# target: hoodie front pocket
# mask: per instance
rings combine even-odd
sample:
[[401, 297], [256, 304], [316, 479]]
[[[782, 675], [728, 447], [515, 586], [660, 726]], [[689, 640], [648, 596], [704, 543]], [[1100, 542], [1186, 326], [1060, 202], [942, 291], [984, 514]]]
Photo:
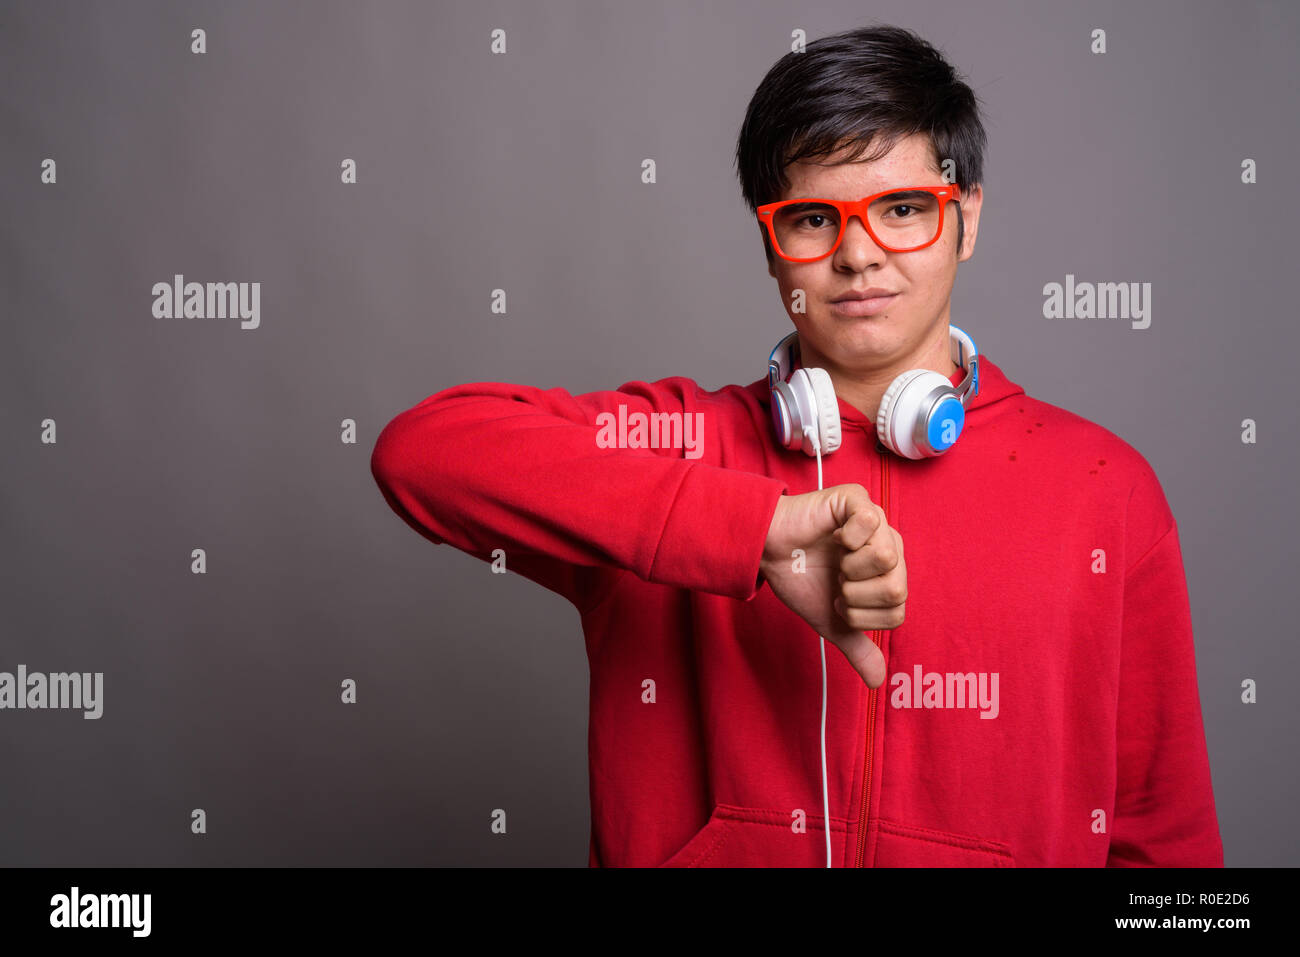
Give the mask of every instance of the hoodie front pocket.
[[[805, 831], [794, 831], [792, 812], [770, 809], [740, 807], [722, 804], [715, 806], [707, 823], [678, 851], [660, 866], [665, 867], [824, 867], [826, 863], [825, 836], [820, 815], [807, 814]], [[840, 866], [847, 821], [831, 816], [832, 850], [836, 866]]]
[[1008, 845], [1001, 842], [964, 834], [879, 820], [878, 834], [874, 865], [878, 867], [1016, 867], [1015, 860]]

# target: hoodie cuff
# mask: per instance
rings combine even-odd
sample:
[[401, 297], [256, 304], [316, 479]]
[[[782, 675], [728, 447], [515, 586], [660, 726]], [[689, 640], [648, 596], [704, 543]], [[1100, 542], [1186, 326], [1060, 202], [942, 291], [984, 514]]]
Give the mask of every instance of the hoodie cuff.
[[759, 589], [759, 568], [766, 539], [779, 497], [787, 491], [786, 483], [767, 476], [709, 465], [696, 465], [686, 473], [670, 509], [648, 578], [650, 582], [711, 593], [748, 602]]

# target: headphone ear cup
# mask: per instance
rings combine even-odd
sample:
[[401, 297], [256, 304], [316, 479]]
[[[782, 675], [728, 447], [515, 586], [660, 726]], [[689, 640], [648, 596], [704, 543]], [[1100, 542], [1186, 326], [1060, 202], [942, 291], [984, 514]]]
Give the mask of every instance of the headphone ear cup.
[[771, 388], [771, 415], [778, 442], [783, 448], [796, 449], [800, 447], [802, 430], [799, 421], [799, 409], [789, 386], [785, 381], [779, 381]]
[[921, 448], [916, 442], [915, 435], [918, 423], [929, 404], [926, 400], [936, 391], [952, 392], [952, 383], [939, 373], [931, 370], [909, 370], [894, 379], [882, 398], [877, 417], [877, 433], [883, 445], [901, 456], [911, 459], [921, 459], [940, 454], [948, 447], [935, 451]]
[[823, 369], [815, 368], [799, 370], [805, 372], [815, 402], [816, 418], [823, 455], [836, 451], [841, 445], [842, 436], [838, 402], [830, 375]]

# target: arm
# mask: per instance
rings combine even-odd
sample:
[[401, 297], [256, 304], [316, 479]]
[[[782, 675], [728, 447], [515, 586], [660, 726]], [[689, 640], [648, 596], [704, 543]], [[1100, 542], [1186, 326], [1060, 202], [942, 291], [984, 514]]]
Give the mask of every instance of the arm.
[[1117, 786], [1107, 866], [1162, 866], [1222, 867], [1223, 854], [1210, 775], [1196, 675], [1194, 647], [1187, 588], [1176, 523], [1174, 522], [1126, 573], [1117, 732], [1118, 744]]
[[[395, 417], [379, 435], [371, 459], [372, 473], [390, 506], [414, 529], [437, 544], [447, 543], [488, 562], [494, 549], [504, 549], [508, 567], [565, 596], [581, 610], [596, 602], [618, 572], [629, 572], [646, 581], [748, 600], [757, 592], [758, 570], [767, 531], [784, 483], [765, 476], [706, 464], [726, 427], [718, 404], [700, 402], [695, 385], [684, 378], [628, 384], [619, 390], [573, 395], [563, 390], [494, 383], [463, 384], [435, 394]], [[598, 441], [600, 413], [618, 414], [621, 404], [631, 413], [702, 413], [702, 457], [690, 459], [682, 448], [640, 449], [603, 448]]]

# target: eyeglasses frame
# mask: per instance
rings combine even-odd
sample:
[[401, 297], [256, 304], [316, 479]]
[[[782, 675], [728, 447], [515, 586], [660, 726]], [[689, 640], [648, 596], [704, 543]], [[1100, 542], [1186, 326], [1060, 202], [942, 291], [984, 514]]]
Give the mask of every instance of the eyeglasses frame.
[[[756, 217], [766, 228], [773, 250], [786, 261], [801, 263], [816, 262], [834, 254], [841, 244], [849, 220], [856, 216], [877, 245], [891, 252], [914, 252], [926, 248], [942, 237], [946, 207], [950, 200], [960, 202], [961, 196], [960, 187], [953, 183], [941, 186], [918, 186], [894, 187], [855, 201], [844, 201], [815, 198], [796, 198], [762, 205], [756, 208]], [[868, 210], [872, 201], [891, 194], [919, 191], [932, 193], [941, 202], [938, 226], [935, 236], [924, 245], [903, 249], [890, 246], [881, 241], [871, 226]], [[840, 226], [839, 233], [831, 249], [821, 256], [806, 258], [791, 257], [781, 251], [774, 229], [773, 216], [778, 209], [789, 205], [819, 203], [835, 207], [840, 214]]]

